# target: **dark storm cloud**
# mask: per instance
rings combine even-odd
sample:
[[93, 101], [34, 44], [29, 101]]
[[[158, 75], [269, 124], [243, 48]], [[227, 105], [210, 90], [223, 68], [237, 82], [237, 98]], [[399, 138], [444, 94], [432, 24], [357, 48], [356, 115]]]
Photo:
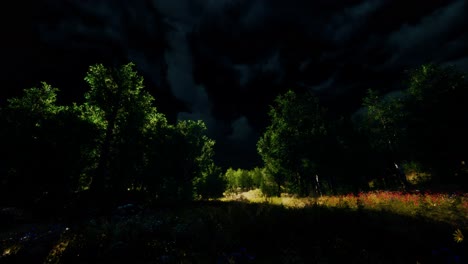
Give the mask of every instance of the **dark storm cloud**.
[[352, 6], [344, 8], [343, 10], [336, 10], [336, 14], [332, 16], [331, 20], [325, 29], [328, 35], [330, 35], [332, 41], [337, 44], [340, 45], [352, 38], [355, 33], [361, 30], [366, 26], [367, 18], [380, 7], [382, 6], [382, 1], [378, 0], [367, 0]]
[[[235, 109], [236, 113], [251, 118], [258, 114], [249, 107], [252, 103], [249, 97], [265, 96], [270, 98], [282, 90], [304, 88], [314, 91], [330, 106], [343, 114], [358, 109], [365, 91], [369, 88], [380, 89], [385, 93], [400, 88], [406, 70], [431, 61], [466, 67], [467, 36], [466, 1], [440, 1], [410, 2], [379, 0], [351, 1], [303, 1], [299, 0], [283, 1], [237, 1], [238, 5], [221, 1], [216, 7], [203, 14], [196, 28], [196, 37], [193, 44], [194, 68], [201, 73], [196, 79], [205, 84], [206, 91], [215, 102], [216, 113], [226, 112], [225, 118], [233, 118], [228, 109]], [[226, 86], [209, 80], [214, 76], [237, 76], [237, 85]], [[219, 89], [228, 89], [229, 96], [224, 96]], [[226, 77], [226, 82], [232, 79]]]
[[225, 66], [233, 69], [237, 71], [239, 82], [240, 88], [245, 87], [252, 79], [255, 75], [260, 74], [271, 74], [275, 76], [274, 82], [278, 83], [282, 81], [283, 75], [283, 67], [281, 64], [279, 51], [275, 51], [268, 57], [267, 57], [255, 64], [233, 64], [229, 62], [225, 62]]
[[[41, 40], [53, 46], [71, 45], [71, 48], [78, 48], [92, 46], [99, 47], [100, 41], [107, 41], [111, 42], [115, 45], [119, 45], [123, 47], [127, 46], [128, 39], [126, 38], [128, 34], [125, 23], [128, 22], [123, 19], [125, 7], [116, 2], [106, 1], [67, 1], [49, 6], [52, 17], [48, 19], [44, 18], [43, 22], [38, 24], [39, 32]], [[68, 12], [61, 13], [64, 8]], [[148, 28], [149, 32], [155, 29]]]
[[248, 84], [251, 79], [253, 74], [253, 70], [251, 66], [246, 64], [238, 64], [232, 66], [237, 72], [238, 73], [239, 83], [240, 86], [243, 87], [247, 84]]
[[398, 64], [403, 61], [417, 64], [429, 61], [435, 61], [441, 63], [457, 59], [461, 59], [457, 56], [463, 56], [468, 57], [468, 46], [466, 30], [468, 26], [467, 14], [468, 8], [467, 2], [463, 0], [459, 0], [448, 4], [447, 5], [420, 19], [417, 24], [411, 25], [403, 24], [399, 30], [391, 34], [388, 39], [388, 45], [394, 49], [394, 54], [388, 64], [393, 65]]
[[215, 136], [214, 131], [216, 128], [216, 121], [211, 115], [211, 103], [203, 85], [197, 85], [194, 80], [193, 75], [193, 66], [191, 50], [188, 40], [188, 35], [199, 22], [200, 18], [196, 11], [197, 3], [186, 1], [179, 1], [177, 5], [172, 1], [155, 1], [156, 5], [166, 17], [167, 22], [174, 27], [172, 31], [168, 33], [169, 50], [165, 52], [165, 57], [168, 67], [168, 81], [174, 96], [181, 100], [187, 104], [190, 112], [183, 112], [179, 113], [178, 118], [184, 120], [188, 119], [195, 120], [204, 120], [211, 136]]
[[164, 47], [164, 36], [167, 29], [154, 5], [149, 1], [137, 1], [129, 3], [121, 1], [109, 1], [99, 0], [97, 1], [63, 1], [55, 3], [45, 2], [42, 7], [45, 11], [39, 13], [35, 26], [38, 32], [40, 42], [46, 44], [51, 49], [56, 48], [55, 56], [71, 57], [66, 66], [82, 63], [92, 64], [100, 62], [107, 64], [122, 64], [130, 61], [135, 62], [139, 71], [149, 77], [150, 82], [159, 87], [163, 86], [165, 76], [163, 72], [164, 62], [160, 55]]
[[468, 72], [468, 56], [466, 56], [466, 57], [453, 60], [447, 62], [442, 65], [446, 66], [454, 66], [465, 71], [465, 73]]
[[297, 85], [306, 88], [308, 90], [319, 93], [329, 89], [334, 85], [335, 79], [334, 77], [331, 77], [322, 82], [317, 85], [310, 86], [305, 84], [302, 82], [298, 82]]
[[237, 143], [242, 143], [247, 140], [251, 139], [254, 135], [254, 131], [253, 130], [249, 124], [247, 119], [245, 116], [241, 116], [241, 117], [232, 122], [232, 132], [228, 137], [228, 139], [233, 141]]
[[[182, 113], [180, 116], [184, 119], [190, 119], [191, 116], [198, 118], [202, 117], [206, 122], [212, 121], [211, 120], [210, 111], [210, 103], [206, 93], [204, 87], [200, 85], [196, 85], [193, 79], [193, 75], [191, 54], [187, 39], [187, 29], [184, 29], [184, 25], [178, 24], [180, 25], [174, 25], [175, 30], [169, 34], [168, 40], [171, 49], [164, 54], [168, 65], [168, 80], [172, 91], [175, 96], [188, 104], [191, 111], [191, 113]], [[209, 127], [213, 126], [210, 122]]]
[[[168, 34], [168, 38], [170, 49], [166, 52], [165, 57], [168, 64], [168, 80], [174, 95], [189, 105], [190, 112], [185, 112], [179, 113], [179, 119], [202, 119], [206, 122], [212, 136], [223, 137], [223, 135], [216, 135], [213, 131], [218, 129], [216, 120], [212, 115], [211, 103], [204, 84], [196, 84], [193, 76], [194, 72], [193, 57], [188, 37], [202, 24], [213, 19], [224, 20], [223, 13], [228, 11], [230, 8], [234, 8], [239, 4], [247, 6], [242, 10], [246, 11], [238, 21], [246, 27], [250, 27], [257, 23], [260, 23], [262, 17], [266, 12], [264, 1], [252, 1], [251, 5], [246, 2], [229, 0], [221, 1], [176, 1], [178, 2], [161, 0], [155, 2], [159, 9], [166, 17], [168, 23], [173, 26], [174, 30]], [[239, 82], [241, 86], [247, 84], [254, 71], [274, 73], [280, 81], [282, 76], [278, 52], [277, 51], [270, 54], [270, 56], [254, 65], [235, 65], [221, 53], [214, 57], [227, 68], [229, 68], [233, 71], [238, 71], [239, 77]], [[233, 127], [237, 126], [234, 120]], [[210, 52], [207, 56], [213, 56]]]
[[268, 5], [268, 0], [258, 0], [256, 1], [252, 1], [251, 5], [248, 8], [241, 19], [241, 24], [246, 27], [251, 28], [257, 28], [261, 26], [262, 26], [262, 21], [264, 21], [267, 15], [271, 10]]

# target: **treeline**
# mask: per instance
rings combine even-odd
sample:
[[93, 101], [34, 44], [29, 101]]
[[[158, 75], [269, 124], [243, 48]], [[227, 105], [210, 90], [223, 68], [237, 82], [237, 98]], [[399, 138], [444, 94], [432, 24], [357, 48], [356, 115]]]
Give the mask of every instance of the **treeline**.
[[130, 193], [137, 193], [147, 201], [184, 201], [221, 196], [224, 191], [236, 192], [259, 188], [267, 195], [279, 195], [284, 192], [303, 196], [352, 192], [371, 189], [401, 189], [422, 188], [455, 184], [457, 188], [467, 189], [468, 163], [468, 85], [464, 75], [453, 68], [429, 64], [411, 71], [403, 83], [404, 89], [382, 96], [375, 90], [369, 90], [362, 100], [362, 109], [356, 113], [333, 119], [312, 93], [287, 92], [278, 96], [269, 111], [270, 123], [257, 143], [257, 149], [265, 166], [251, 170], [229, 169], [224, 173], [213, 161], [213, 140], [207, 137], [205, 124], [201, 121], [182, 121], [172, 124], [154, 106], [154, 99], [144, 88], [142, 80], [131, 63], [118, 68], [107, 68], [99, 64], [90, 67], [85, 78], [89, 88], [81, 104], [57, 105], [58, 90], [45, 83], [41, 87], [26, 89], [21, 97], [9, 99], [7, 104], [0, 109], [0, 201], [5, 204], [30, 205], [42, 199], [65, 200], [77, 193], [90, 193], [94, 199], [124, 196]]
[[90, 192], [96, 201], [110, 196], [120, 196], [130, 192], [136, 192], [150, 201], [183, 201], [222, 195], [224, 188], [224, 181], [221, 175], [221, 169], [213, 163], [213, 147], [215, 142], [206, 136], [206, 125], [201, 121], [179, 121], [175, 124], [168, 123], [165, 116], [153, 106], [154, 98], [144, 89], [142, 77], [133, 69], [134, 65], [130, 63], [119, 68], [107, 68], [99, 64], [90, 67], [85, 79], [89, 87], [82, 104], [57, 105], [57, 90], [44, 82], [41, 87], [26, 89], [21, 97], [9, 99], [7, 105], [0, 109], [0, 138], [1, 142], [0, 187], [1, 202], [5, 204], [30, 205], [42, 199], [54, 199], [58, 201], [79, 192]]
[[267, 176], [246, 178], [247, 172], [227, 170], [226, 177], [231, 187], [246, 189], [251, 187], [270, 186], [267, 193], [272, 194], [272, 180], [276, 187], [273, 192], [276, 196], [283, 192], [305, 196], [325, 193], [354, 192], [371, 189], [392, 189], [435, 188], [452, 184], [456, 188], [467, 189], [468, 175], [468, 85], [464, 75], [453, 68], [427, 64], [409, 72], [408, 79], [403, 82], [404, 89], [382, 96], [375, 90], [369, 89], [362, 101], [362, 109], [354, 114], [337, 119], [330, 118], [326, 109], [321, 106], [317, 98], [311, 93], [297, 93], [290, 91], [278, 96], [269, 111], [270, 123], [258, 142], [257, 149], [263, 160], [264, 168], [260, 170]]

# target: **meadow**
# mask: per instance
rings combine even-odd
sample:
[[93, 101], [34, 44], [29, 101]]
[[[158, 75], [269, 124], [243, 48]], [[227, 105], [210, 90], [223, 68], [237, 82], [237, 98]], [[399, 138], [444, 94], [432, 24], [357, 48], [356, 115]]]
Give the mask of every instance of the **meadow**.
[[361, 193], [357, 195], [326, 196], [315, 198], [275, 197], [264, 198], [258, 190], [227, 196], [219, 200], [199, 201], [188, 204], [154, 205], [144, 205], [129, 204], [118, 207], [107, 215], [91, 215], [76, 220], [28, 218], [4, 224], [1, 230], [1, 263], [7, 263], [468, 263], [467, 243], [463, 236], [468, 232], [468, 194], [454, 194], [382, 192]]
[[221, 201], [243, 201], [255, 203], [266, 203], [283, 206], [287, 208], [324, 207], [332, 209], [346, 209], [351, 211], [362, 210], [377, 212], [383, 212], [424, 219], [428, 221], [443, 222], [456, 227], [468, 227], [468, 194], [464, 193], [440, 193], [426, 192], [422, 193], [416, 192], [411, 193], [398, 191], [382, 191], [362, 192], [357, 194], [337, 195], [326, 195], [314, 198], [300, 198], [284, 194], [279, 197], [267, 197], [262, 194], [259, 189], [246, 192], [226, 195]]

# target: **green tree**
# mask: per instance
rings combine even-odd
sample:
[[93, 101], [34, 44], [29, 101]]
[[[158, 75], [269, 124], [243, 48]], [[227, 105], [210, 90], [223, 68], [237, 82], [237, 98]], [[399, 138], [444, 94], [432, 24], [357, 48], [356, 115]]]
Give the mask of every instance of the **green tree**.
[[[206, 135], [207, 128], [203, 121], [184, 120], [177, 123], [176, 129], [181, 134], [183, 143], [181, 151], [179, 153], [183, 155], [180, 160], [181, 161], [180, 168], [182, 170], [180, 174], [182, 178], [180, 179], [179, 183], [185, 183], [185, 191], [186, 189], [188, 194], [193, 188], [194, 181], [200, 183], [204, 182], [209, 177], [213, 176], [212, 173], [217, 173], [217, 169], [215, 167], [212, 159], [214, 155], [214, 151], [213, 149], [215, 142]], [[199, 190], [203, 189], [199, 184]]]
[[143, 90], [143, 78], [133, 70], [134, 65], [130, 63], [119, 68], [107, 68], [100, 64], [91, 66], [85, 78], [91, 89], [85, 94], [85, 102], [79, 105], [61, 106], [56, 105], [57, 90], [44, 82], [42, 87], [27, 89], [23, 97], [10, 99], [8, 106], [0, 111], [0, 131], [2, 147], [0, 152], [2, 156], [0, 167], [1, 190], [21, 191], [18, 195], [31, 193], [30, 197], [55, 190], [61, 190], [66, 194], [74, 191], [90, 189], [94, 198], [102, 198], [103, 202], [113, 202], [115, 197], [108, 196], [114, 191], [117, 197], [129, 190], [142, 192], [153, 199], [182, 200], [190, 200], [196, 197], [206, 198], [221, 195], [225, 186], [219, 169], [213, 162], [214, 153], [213, 148], [215, 142], [206, 136], [206, 125], [201, 121], [180, 121], [174, 125], [168, 124], [165, 116], [157, 111], [153, 104], [154, 98]]
[[408, 78], [405, 82], [406, 88], [397, 96], [388, 96], [382, 97], [370, 89], [362, 104], [366, 107], [366, 118], [364, 118], [363, 127], [366, 132], [375, 151], [381, 154], [383, 159], [387, 161], [387, 168], [391, 168], [392, 174], [400, 176], [399, 181], [406, 184], [406, 178], [402, 169], [402, 165], [416, 163], [420, 165], [423, 171], [437, 175], [439, 180], [446, 183], [463, 180], [459, 173], [463, 173], [462, 165], [468, 158], [465, 150], [468, 146], [468, 142], [466, 138], [468, 118], [463, 109], [468, 101], [468, 86], [463, 74], [452, 67], [444, 67], [434, 64], [425, 64], [409, 72]]
[[228, 168], [225, 173], [226, 185], [226, 190], [230, 192], [236, 191], [237, 187], [236, 172], [237, 171], [231, 168]]
[[370, 135], [371, 144], [374, 148], [385, 151], [396, 151], [401, 144], [401, 141], [404, 133], [402, 125], [403, 120], [405, 119], [404, 100], [401, 96], [391, 96], [382, 98], [375, 90], [369, 89], [366, 96], [363, 100], [363, 106], [366, 107], [366, 113], [365, 128]]
[[227, 183], [226, 183], [228, 191], [234, 191], [236, 192], [240, 190], [243, 191], [247, 191], [255, 188], [259, 188], [263, 179], [263, 172], [258, 168], [251, 170], [246, 170], [239, 168], [236, 171], [230, 168], [226, 170], [225, 176]]
[[215, 142], [206, 135], [206, 125], [201, 121], [180, 121], [175, 125], [168, 125], [164, 118], [164, 122], [155, 122], [160, 125], [150, 127], [152, 128], [148, 130], [148, 146], [146, 156], [147, 167], [142, 180], [142, 184], [155, 195], [154, 198], [160, 200], [190, 200], [194, 198], [205, 198], [222, 195], [224, 188], [224, 182], [221, 176], [220, 169], [214, 164], [213, 159], [214, 154], [213, 147]]
[[44, 82], [40, 88], [32, 88], [24, 90], [23, 96], [16, 98], [9, 99], [7, 107], [2, 112], [2, 159], [6, 163], [2, 181], [5, 192], [11, 191], [12, 194], [24, 195], [24, 198], [37, 196], [43, 192], [48, 191], [44, 187], [52, 183], [56, 175], [53, 171], [55, 167], [51, 166], [51, 171], [45, 171], [43, 161], [52, 163], [53, 158], [49, 157], [49, 161], [42, 158], [52, 153], [53, 142], [51, 142], [50, 133], [56, 114], [62, 109], [56, 105], [57, 90]]
[[252, 183], [253, 187], [258, 188], [259, 188], [262, 182], [264, 175], [263, 169], [258, 167], [255, 167], [255, 168], [249, 171], [250, 178], [252, 179]]
[[117, 68], [107, 68], [100, 64], [91, 66], [85, 78], [90, 87], [89, 91], [85, 94], [86, 104], [99, 109], [103, 112], [104, 136], [100, 146], [98, 166], [90, 187], [92, 191], [98, 193], [107, 189], [124, 190], [131, 184], [133, 180], [143, 170], [144, 140], [143, 132], [154, 116], [156, 111], [152, 105], [154, 98], [144, 90], [143, 79], [133, 68], [134, 64], [130, 63]]
[[310, 94], [302, 95], [297, 95], [293, 91], [289, 91], [283, 95], [278, 96], [275, 101], [275, 106], [271, 107], [269, 114], [271, 119], [271, 123], [267, 128], [257, 145], [258, 151], [264, 161], [267, 172], [274, 177], [278, 187], [278, 196], [280, 193], [281, 187], [287, 180], [293, 189], [293, 191], [301, 195], [308, 195], [311, 191], [311, 186], [318, 188], [314, 173], [318, 174], [320, 169], [319, 166], [322, 155], [326, 150], [327, 132], [324, 116], [325, 110], [318, 103], [318, 99]]
[[43, 82], [41, 87], [26, 89], [21, 97], [9, 99], [8, 104], [1, 112], [1, 150], [3, 163], [2, 180], [3, 193], [10, 193], [12, 197], [29, 199], [28, 196], [37, 200], [47, 196], [58, 195], [63, 196], [80, 188], [80, 179], [93, 164], [93, 151], [95, 144], [94, 137], [99, 134], [99, 129], [87, 120], [80, 118], [75, 107], [58, 106], [56, 102], [58, 90]]
[[363, 100], [363, 105], [366, 109], [366, 113], [363, 126], [364, 130], [369, 137], [370, 144], [376, 152], [382, 155], [386, 164], [385, 167], [390, 171], [390, 175], [395, 175], [399, 183], [406, 187], [407, 183], [406, 178], [401, 167], [401, 162], [403, 158], [401, 153], [404, 148], [405, 129], [407, 114], [405, 107], [406, 98], [404, 94], [393, 96], [381, 97], [376, 91], [369, 89], [366, 96]]
[[244, 170], [239, 168], [236, 172], [236, 176], [237, 182], [238, 187], [242, 189], [240, 190], [247, 191], [253, 189], [254, 185], [253, 180], [249, 171], [248, 170]]
[[224, 191], [226, 187], [226, 182], [222, 176], [221, 168], [215, 165], [214, 162], [209, 162], [204, 168], [200, 176], [194, 179], [195, 195], [201, 198], [213, 198], [222, 197]]
[[270, 173], [269, 175], [264, 167], [262, 170], [262, 177], [259, 188], [264, 195], [269, 196], [273, 196], [278, 194], [278, 190], [277, 185], [274, 178]]
[[468, 99], [468, 83], [463, 73], [451, 66], [445, 67], [435, 64], [425, 64], [409, 72], [408, 79], [406, 83], [408, 99], [407, 106], [409, 114], [407, 119], [408, 127], [408, 151], [412, 154], [411, 159], [422, 163], [426, 170], [431, 170], [441, 183], [451, 183], [463, 181], [463, 177], [460, 171], [461, 165], [468, 160], [466, 152], [468, 145], [468, 140], [466, 136], [468, 132], [468, 117], [465, 110]]

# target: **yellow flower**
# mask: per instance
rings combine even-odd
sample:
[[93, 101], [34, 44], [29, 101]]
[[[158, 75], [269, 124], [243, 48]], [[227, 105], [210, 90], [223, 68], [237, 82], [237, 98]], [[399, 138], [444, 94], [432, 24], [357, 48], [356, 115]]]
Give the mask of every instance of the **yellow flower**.
[[464, 240], [464, 238], [463, 234], [460, 229], [457, 229], [454, 233], [453, 235], [455, 242], [460, 243]]

